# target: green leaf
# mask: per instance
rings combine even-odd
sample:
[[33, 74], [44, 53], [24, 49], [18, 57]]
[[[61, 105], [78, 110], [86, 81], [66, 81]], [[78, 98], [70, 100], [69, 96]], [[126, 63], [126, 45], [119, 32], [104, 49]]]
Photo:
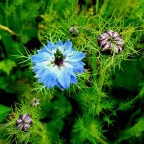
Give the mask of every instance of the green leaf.
[[0, 62], [0, 70], [1, 70], [8, 74], [9, 76], [11, 69], [12, 71], [12, 68], [16, 66], [16, 63], [13, 61], [9, 59], [5, 60], [4, 60]]
[[0, 104], [0, 122], [2, 122], [7, 114], [9, 111], [10, 113], [11, 108]]

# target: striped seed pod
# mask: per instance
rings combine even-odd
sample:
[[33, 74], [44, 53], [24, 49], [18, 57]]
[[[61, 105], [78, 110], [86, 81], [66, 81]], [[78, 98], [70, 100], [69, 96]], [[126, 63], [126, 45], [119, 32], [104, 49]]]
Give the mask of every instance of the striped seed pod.
[[40, 103], [39, 104], [39, 99], [35, 98], [34, 97], [31, 101], [31, 106], [37, 107]]
[[32, 120], [29, 114], [25, 114], [21, 116], [17, 119], [16, 124], [17, 128], [22, 131], [27, 132], [29, 131], [29, 129], [32, 125]]
[[111, 30], [107, 31], [109, 32], [104, 32], [103, 35], [102, 33], [98, 39], [98, 43], [99, 45], [102, 49], [102, 51], [109, 51], [111, 52], [120, 53], [123, 49], [124, 42], [120, 35], [118, 33]]

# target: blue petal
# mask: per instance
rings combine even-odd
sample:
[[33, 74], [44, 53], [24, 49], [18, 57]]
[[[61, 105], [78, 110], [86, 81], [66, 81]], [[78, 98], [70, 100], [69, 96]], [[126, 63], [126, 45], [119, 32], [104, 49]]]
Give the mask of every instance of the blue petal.
[[39, 70], [40, 69], [44, 68], [46, 65], [44, 62], [38, 62], [40, 63], [35, 63], [35, 65], [33, 67], [33, 71], [35, 72]]
[[71, 76], [71, 78], [70, 82], [74, 84], [78, 82], [77, 81], [76, 75], [73, 68], [72, 69], [68, 69], [70, 70], [68, 71]]
[[65, 68], [64, 67], [62, 71], [61, 69], [58, 73], [59, 73], [58, 76], [58, 80], [61, 85], [64, 89], [67, 89], [70, 85], [71, 75], [69, 73], [69, 69]]
[[72, 48], [72, 44], [68, 39], [64, 44], [64, 48], [66, 51], [70, 51]]
[[74, 72], [82, 73], [86, 70], [82, 67], [75, 67], [74, 70]]
[[[44, 83], [48, 77], [46, 76], [50, 73], [48, 68], [43, 68], [45, 69], [41, 70], [43, 72], [39, 73], [38, 77], [39, 75], [39, 83]], [[38, 73], [37, 72], [37, 74], [38, 74]]]
[[76, 62], [72, 62], [71, 64], [76, 67], [80, 67], [85, 65], [82, 61], [78, 61]]
[[42, 76], [45, 69], [43, 68], [40, 69], [36, 71], [35, 72], [38, 78], [40, 78]]
[[57, 81], [56, 85], [58, 88], [63, 89], [64, 89], [60, 83], [58, 82]]
[[44, 47], [43, 49], [37, 50], [38, 54], [40, 53], [47, 52], [48, 52]]
[[48, 42], [47, 47], [47, 48], [51, 50], [56, 48], [56, 44], [55, 46], [52, 42]]
[[40, 79], [44, 82], [44, 84], [45, 86], [49, 88], [51, 88], [56, 85], [57, 78], [55, 74], [56, 73], [50, 72], [52, 71], [48, 71], [42, 76], [44, 77]]
[[48, 53], [44, 52], [42, 53], [41, 53], [31, 56], [31, 60], [33, 63], [40, 62], [47, 60], [52, 56]]
[[82, 61], [78, 61], [78, 62], [71, 63], [73, 67], [73, 71], [75, 72], [79, 72], [80, 73], [84, 72], [84, 70], [83, 66], [85, 65]]
[[63, 46], [63, 44], [61, 40], [60, 39], [57, 43], [58, 46]]
[[76, 84], [77, 82], [77, 80], [76, 75], [71, 75], [71, 83]]
[[34, 73], [36, 73], [38, 78], [39, 78], [39, 82], [38, 80], [39, 83], [44, 83], [45, 86], [49, 88], [54, 87], [52, 86], [56, 85], [56, 81], [57, 79], [56, 74], [52, 72], [51, 71], [48, 67], [43, 67], [45, 68], [39, 69], [39, 70]]
[[38, 54], [41, 53], [46, 52], [50, 54], [52, 54], [51, 49], [52, 48], [50, 48], [45, 45], [44, 46], [42, 49], [38, 50]]
[[73, 54], [69, 59], [70, 62], [76, 62], [81, 60], [85, 57], [85, 53], [81, 52], [79, 52], [73, 51]]

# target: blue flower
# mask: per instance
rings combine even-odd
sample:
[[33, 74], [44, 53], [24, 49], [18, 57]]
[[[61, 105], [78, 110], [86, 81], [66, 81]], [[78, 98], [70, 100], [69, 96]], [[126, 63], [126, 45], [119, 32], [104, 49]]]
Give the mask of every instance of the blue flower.
[[38, 54], [31, 56], [31, 60], [33, 64], [33, 71], [35, 72], [36, 76], [39, 80], [39, 83], [43, 83], [47, 88], [51, 88], [55, 86], [59, 87], [61, 89], [65, 89], [69, 88], [71, 83], [76, 85], [77, 81], [76, 73], [83, 73], [84, 71], [84, 67], [83, 69], [84, 64], [81, 60], [85, 57], [85, 53], [75, 51], [72, 47], [72, 43], [68, 40], [63, 44], [61, 40], [59, 40], [56, 45], [51, 42], [47, 42], [49, 43], [42, 48], [43, 49], [38, 50]]

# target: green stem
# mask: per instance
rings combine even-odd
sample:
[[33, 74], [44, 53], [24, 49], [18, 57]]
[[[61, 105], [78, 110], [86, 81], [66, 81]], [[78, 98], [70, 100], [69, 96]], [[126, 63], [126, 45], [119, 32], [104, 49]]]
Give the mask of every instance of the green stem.
[[94, 49], [92, 52], [91, 67], [92, 65], [93, 75], [93, 83], [96, 83], [97, 79], [97, 75], [96, 77], [97, 71], [97, 65], [96, 67], [97, 63], [97, 59], [96, 54]]
[[101, 138], [97, 136], [96, 137], [97, 141], [102, 144], [109, 144]]
[[102, 69], [99, 79], [98, 78], [97, 91], [98, 93], [96, 103], [96, 111], [98, 114], [97, 109], [98, 105], [99, 105], [101, 97], [100, 93], [101, 93], [104, 82], [105, 78], [105, 76], [107, 68], [105, 67], [106, 68]]
[[96, 14], [98, 14], [99, 2], [99, 0], [96, 0]]
[[104, 84], [105, 76], [107, 68], [105, 67], [106, 68], [102, 69], [99, 80], [98, 87], [99, 92], [103, 91], [102, 90], [103, 84]]
[[[99, 106], [101, 96], [100, 93], [102, 91], [103, 83], [104, 85], [105, 76], [107, 68], [108, 67], [104, 67], [101, 72], [98, 83], [98, 93], [97, 98], [96, 111], [97, 109], [98, 104]], [[104, 144], [108, 144], [108, 142], [107, 142], [101, 138], [97, 136], [95, 137], [99, 143]]]
[[12, 35], [17, 36], [17, 34], [13, 31], [7, 27], [3, 25], [0, 24], [0, 29], [4, 30], [5, 31], [6, 31]]

